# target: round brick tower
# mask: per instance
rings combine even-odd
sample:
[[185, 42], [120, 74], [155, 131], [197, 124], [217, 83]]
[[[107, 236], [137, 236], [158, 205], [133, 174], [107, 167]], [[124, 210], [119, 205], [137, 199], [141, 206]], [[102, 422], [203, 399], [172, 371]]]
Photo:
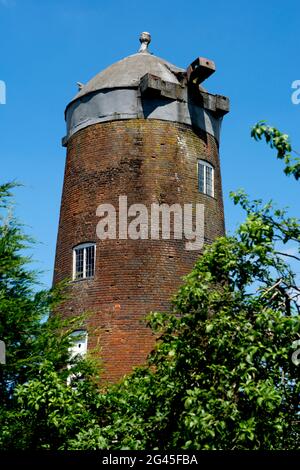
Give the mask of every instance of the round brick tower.
[[[167, 311], [170, 307], [170, 299], [182, 281], [182, 276], [188, 273], [201, 252], [201, 244], [188, 243], [189, 234], [184, 232], [184, 213], [176, 222], [182, 221], [182, 229], [177, 225], [171, 208], [184, 211], [185, 204], [192, 207], [194, 230], [197, 225], [197, 205], [202, 208], [201, 235], [205, 243], [211, 243], [215, 238], [224, 234], [224, 219], [219, 154], [219, 135], [222, 118], [228, 111], [228, 99], [222, 96], [209, 94], [200, 84], [215, 71], [214, 62], [200, 57], [191, 63], [185, 71], [149, 53], [150, 34], [142, 32], [140, 51], [112, 65], [97, 75], [85, 85], [79, 85], [79, 92], [66, 108], [67, 135], [63, 140], [67, 153], [55, 262], [54, 283], [69, 277], [69, 298], [60, 309], [64, 316], [90, 312], [87, 326], [89, 350], [99, 346], [104, 369], [103, 380], [115, 381], [131, 371], [132, 367], [143, 363], [154, 344], [154, 337], [144, 321], [145, 315], [151, 311]], [[170, 209], [170, 233], [163, 228], [162, 216], [159, 211], [162, 207]], [[99, 236], [99, 221], [116, 222], [115, 229], [107, 222], [107, 238]], [[153, 228], [152, 209], [158, 206], [160, 226]], [[135, 204], [143, 204], [149, 217], [138, 224], [137, 215], [141, 215], [141, 208]], [[130, 235], [129, 225], [135, 219], [135, 235]], [[110, 220], [106, 215], [113, 210]]]

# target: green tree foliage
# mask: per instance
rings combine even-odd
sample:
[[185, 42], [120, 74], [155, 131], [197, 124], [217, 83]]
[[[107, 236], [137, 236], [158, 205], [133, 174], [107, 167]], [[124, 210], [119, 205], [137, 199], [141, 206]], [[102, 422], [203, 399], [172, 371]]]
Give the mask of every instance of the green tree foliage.
[[[11, 192], [15, 185], [11, 183], [0, 186], [0, 338], [6, 345], [6, 365], [0, 365], [0, 448], [35, 448], [62, 445], [64, 432], [69, 438], [72, 433], [67, 432], [71, 424], [66, 423], [68, 417], [73, 426], [79, 414], [77, 400], [80, 393], [82, 400], [81, 406], [85, 406], [85, 397], [90, 396], [92, 388], [96, 394], [96, 387], [93, 383], [93, 365], [88, 361], [82, 361], [70, 357], [71, 333], [82, 327], [84, 318], [80, 317], [63, 321], [53, 313], [58, 304], [63, 301], [63, 285], [49, 291], [41, 290], [37, 292], [37, 283], [38, 273], [30, 269], [30, 258], [24, 254], [32, 245], [32, 240], [23, 233], [23, 228], [12, 215]], [[73, 382], [79, 381], [80, 386], [70, 387], [66, 383], [71, 366]], [[56, 408], [57, 421], [51, 411], [52, 407]], [[48, 417], [43, 421], [42, 417], [43, 413]], [[36, 411], [34, 417], [31, 407]], [[71, 414], [72, 400], [74, 404]], [[56, 426], [57, 435], [53, 431]]]
[[146, 448], [169, 449], [298, 449], [300, 444], [299, 419], [300, 370], [291, 360], [293, 350], [292, 343], [300, 337], [298, 290], [294, 275], [277, 251], [274, 240], [285, 235], [276, 225], [288, 227], [296, 235], [294, 222], [290, 223], [282, 214], [272, 218], [270, 205], [253, 208], [244, 195], [234, 195], [249, 211], [245, 222], [234, 237], [221, 238], [206, 250], [175, 297], [173, 314], [153, 313], [150, 318], [151, 327], [161, 335], [156, 350], [151, 354], [148, 367], [137, 371], [102, 397], [102, 409], [99, 424], [84, 430], [69, 444], [75, 449], [105, 448], [118, 449], [142, 449]]
[[260, 140], [264, 138], [267, 144], [269, 144], [271, 148], [275, 148], [277, 151], [277, 158], [283, 160], [285, 164], [284, 172], [288, 175], [293, 175], [297, 181], [300, 177], [300, 159], [297, 157], [293, 157], [292, 153], [300, 155], [294, 150], [293, 151], [288, 135], [280, 132], [279, 130], [266, 124], [265, 121], [260, 121], [252, 128], [251, 135], [255, 140]]
[[[173, 312], [165, 314], [156, 312], [149, 315], [149, 324], [158, 336], [157, 346], [150, 355], [146, 366], [138, 369], [118, 384], [96, 393], [92, 381], [82, 380], [80, 374], [72, 387], [66, 385], [65, 361], [53, 358], [49, 346], [49, 360], [38, 365], [36, 369], [14, 389], [10, 420], [6, 418], [2, 439], [7, 448], [94, 449], [266, 449], [298, 449], [300, 444], [299, 422], [300, 368], [292, 361], [293, 343], [300, 338], [299, 306], [300, 292], [292, 264], [299, 261], [300, 224], [284, 210], [277, 209], [272, 202], [264, 204], [259, 200], [251, 202], [243, 191], [232, 194], [233, 202], [242, 206], [246, 213], [246, 219], [233, 236], [220, 238], [207, 247], [173, 300]], [[282, 139], [270, 131], [273, 147], [279, 152], [282, 147]], [[283, 152], [283, 159], [291, 151], [288, 145]], [[262, 136], [267, 132], [264, 124], [260, 124]], [[297, 169], [288, 172], [297, 178]], [[16, 341], [16, 354], [20, 351]], [[28, 430], [22, 430], [26, 422]]]
[[[65, 377], [58, 371], [54, 370], [53, 362], [43, 361], [40, 365], [39, 372], [36, 377], [17, 387], [14, 393], [14, 403], [10, 410], [5, 410], [2, 417], [0, 436], [0, 448], [8, 450], [15, 449], [24, 450], [28, 449], [33, 450], [45, 449], [50, 450], [63, 450], [67, 448], [67, 442], [78, 434], [80, 430], [88, 425], [92, 425], [98, 412], [98, 385], [91, 375], [90, 366], [79, 361], [77, 365], [77, 377], [73, 378], [72, 384], [68, 384]], [[74, 369], [72, 370], [74, 376]]]
[[[300, 367], [292, 362], [293, 342], [300, 339], [299, 304], [299, 290], [295, 273], [286, 260], [299, 261], [300, 224], [298, 220], [287, 216], [287, 212], [276, 208], [272, 201], [266, 204], [259, 200], [250, 203], [244, 191], [230, 194], [235, 204], [240, 204], [246, 212], [246, 219], [234, 236], [220, 238], [207, 248], [175, 297], [173, 314], [152, 313], [149, 318], [150, 325], [160, 337], [155, 351], [150, 355], [147, 367], [138, 369], [135, 373], [100, 397], [101, 418], [71, 440], [69, 446], [74, 449], [143, 449], [147, 448], [166, 449], [298, 449], [300, 444], [300, 381]], [[263, 124], [258, 124], [251, 133], [255, 138], [264, 135], [288, 166], [286, 172], [298, 178], [298, 166], [290, 164], [290, 158], [286, 158], [291, 149], [287, 136]]]

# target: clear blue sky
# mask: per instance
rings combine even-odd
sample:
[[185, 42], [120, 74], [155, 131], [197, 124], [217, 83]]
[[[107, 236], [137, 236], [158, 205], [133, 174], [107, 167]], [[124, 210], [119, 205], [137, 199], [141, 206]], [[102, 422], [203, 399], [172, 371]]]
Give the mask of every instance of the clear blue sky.
[[16, 179], [26, 185], [16, 195], [18, 217], [28, 226], [27, 230], [39, 243], [33, 252], [38, 268], [45, 271], [42, 277], [47, 286], [51, 284], [66, 149], [60, 146], [61, 138], [65, 134], [64, 107], [76, 92], [76, 81], [85, 82], [108, 65], [137, 51], [139, 32], [148, 30], [152, 35], [151, 52], [185, 68], [197, 56], [207, 57], [215, 61], [218, 71], [204, 84], [210, 92], [230, 96], [232, 112], [224, 118], [221, 146], [221, 158], [227, 230], [233, 230], [242, 217], [240, 210], [234, 207], [228, 196], [229, 191], [242, 187], [253, 197], [272, 198], [282, 206], [290, 206], [292, 215], [299, 215], [299, 184], [283, 175], [282, 165], [264, 145], [252, 142], [249, 135], [251, 125], [262, 118], [290, 134], [294, 148], [300, 150], [300, 107], [291, 103], [291, 83], [300, 78], [299, 32], [300, 20], [300, 0], [251, 0], [178, 1], [144, 0], [0, 0], [0, 80], [5, 80], [7, 87], [7, 105], [0, 105], [0, 136], [1, 182]]

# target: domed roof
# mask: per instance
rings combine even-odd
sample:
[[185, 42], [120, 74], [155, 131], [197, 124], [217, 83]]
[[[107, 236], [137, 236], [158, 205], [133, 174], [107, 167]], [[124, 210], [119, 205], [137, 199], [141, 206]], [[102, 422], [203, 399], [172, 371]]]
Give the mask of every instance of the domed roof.
[[139, 85], [140, 79], [147, 73], [157, 76], [163, 80], [178, 84], [179, 84], [176, 74], [184, 72], [184, 69], [179, 68], [160, 58], [150, 54], [147, 52], [142, 53], [138, 53], [127, 57], [115, 63], [104, 70], [91, 79], [86, 85], [84, 85], [74, 99], [79, 98], [89, 93], [103, 89], [135, 87]]
[[220, 125], [223, 115], [229, 111], [229, 103], [227, 98], [222, 96], [209, 94], [201, 85], [215, 70], [214, 62], [202, 57], [197, 57], [186, 69], [180, 68], [148, 52], [148, 46], [151, 40], [150, 34], [145, 32], [140, 35], [141, 46], [138, 53], [129, 56], [115, 63], [99, 73], [85, 85], [78, 83], [79, 89], [77, 94], [67, 106], [65, 112], [65, 117], [67, 125], [67, 134], [62, 143], [66, 146], [70, 137], [85, 127], [101, 123], [118, 120], [141, 119], [169, 121], [188, 125], [201, 129], [214, 136], [218, 140]]
[[148, 52], [148, 45], [151, 40], [149, 33], [142, 33], [140, 37], [141, 47], [139, 52], [129, 56], [113, 64], [99, 73], [86, 84], [81, 86], [80, 90], [73, 99], [73, 101], [86, 95], [93, 92], [104, 89], [121, 88], [134, 88], [138, 87], [141, 78], [148, 73], [156, 76], [166, 81], [176, 84], [180, 83], [176, 74], [181, 74], [186, 71]]

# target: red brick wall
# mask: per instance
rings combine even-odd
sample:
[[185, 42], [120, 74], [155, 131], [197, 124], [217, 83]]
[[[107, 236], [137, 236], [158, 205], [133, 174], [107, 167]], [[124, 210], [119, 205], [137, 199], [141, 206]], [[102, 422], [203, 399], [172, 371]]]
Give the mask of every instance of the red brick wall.
[[[131, 370], [133, 366], [143, 363], [154, 344], [153, 336], [142, 320], [150, 310], [169, 310], [170, 298], [180, 284], [182, 276], [188, 273], [199, 255], [199, 251], [186, 251], [185, 240], [99, 240], [96, 236], [96, 226], [99, 220], [96, 214], [96, 207], [102, 203], [112, 203], [117, 209], [119, 195], [128, 195], [128, 206], [134, 203], [143, 203], [150, 209], [151, 202], [166, 203], [205, 203], [205, 238], [210, 241], [224, 233], [224, 218], [218, 150], [214, 137], [184, 125], [155, 120], [138, 119], [96, 124], [77, 132], [68, 143], [66, 164], [57, 245], [54, 282], [72, 277], [72, 248], [79, 243], [94, 241], [97, 245], [96, 270], [94, 279], [72, 282], [70, 286], [70, 299], [60, 308], [63, 315], [77, 314], [86, 311], [92, 312], [87, 327], [89, 331], [89, 348], [100, 345], [104, 369], [103, 380], [115, 381]], [[197, 178], [197, 159], [206, 159], [215, 167], [215, 199], [198, 193]]]

